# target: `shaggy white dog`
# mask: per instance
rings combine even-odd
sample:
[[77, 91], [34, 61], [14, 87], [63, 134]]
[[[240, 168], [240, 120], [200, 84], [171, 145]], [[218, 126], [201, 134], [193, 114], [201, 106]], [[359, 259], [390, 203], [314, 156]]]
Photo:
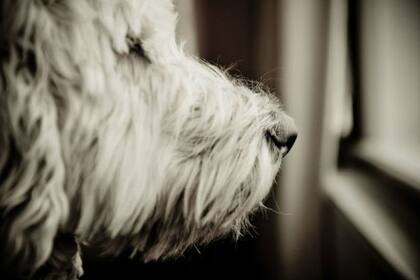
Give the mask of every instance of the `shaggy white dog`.
[[280, 165], [282, 157], [290, 148], [296, 137], [293, 121], [281, 111], [275, 98], [255, 87], [251, 89], [216, 68], [189, 57], [175, 44], [176, 15], [169, 0], [2, 0], [0, 6], [0, 213], [0, 256], [3, 272], [25, 277], [76, 278], [82, 273], [78, 242], [103, 246], [105, 252], [117, 254], [124, 248], [131, 248], [146, 260], [179, 255], [189, 246], [205, 242], [232, 231], [239, 234], [248, 214], [258, 207], [268, 192]]

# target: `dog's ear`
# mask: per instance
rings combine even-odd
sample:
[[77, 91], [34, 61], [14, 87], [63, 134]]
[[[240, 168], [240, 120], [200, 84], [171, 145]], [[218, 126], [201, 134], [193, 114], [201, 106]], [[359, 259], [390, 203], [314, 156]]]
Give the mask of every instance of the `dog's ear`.
[[[30, 274], [46, 261], [51, 252], [54, 237], [58, 229], [66, 220], [68, 211], [68, 203], [64, 190], [64, 165], [62, 157], [56, 105], [50, 92], [51, 86], [48, 76], [49, 66], [46, 62], [48, 58], [42, 50], [43, 46], [38, 32], [46, 20], [41, 1], [25, 1], [3, 0], [0, 5], [1, 44], [0, 51], [0, 169], [0, 258], [2, 269], [7, 269], [7, 273], [19, 273]], [[36, 18], [39, 25], [33, 24]]]

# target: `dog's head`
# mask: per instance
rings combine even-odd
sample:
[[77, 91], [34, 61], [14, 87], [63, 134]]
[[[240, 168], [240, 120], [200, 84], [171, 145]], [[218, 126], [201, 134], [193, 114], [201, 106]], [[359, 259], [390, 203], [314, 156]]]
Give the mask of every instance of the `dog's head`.
[[112, 251], [131, 246], [142, 252], [146, 260], [180, 253], [191, 244], [204, 242], [232, 230], [239, 231], [249, 213], [259, 206], [270, 189], [283, 157], [291, 147], [296, 138], [294, 123], [280, 108], [279, 102], [256, 85], [250, 87], [213, 66], [199, 61], [184, 53], [175, 42], [176, 15], [169, 0], [118, 1], [84, 0], [6, 1], [1, 2], [0, 39], [2, 46], [1, 74], [0, 149], [9, 151], [0, 158], [0, 208], [7, 218], [1, 229], [12, 255], [35, 256], [36, 266], [44, 262], [51, 250], [53, 237], [60, 231], [73, 232], [83, 240], [101, 242]]

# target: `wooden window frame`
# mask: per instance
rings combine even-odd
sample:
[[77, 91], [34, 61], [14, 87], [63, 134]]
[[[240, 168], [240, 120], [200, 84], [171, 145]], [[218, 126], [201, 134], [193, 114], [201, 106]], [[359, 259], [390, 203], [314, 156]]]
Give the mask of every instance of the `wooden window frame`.
[[[332, 275], [330, 270], [334, 265], [334, 248], [335, 244], [331, 244], [330, 238], [334, 233], [334, 222], [331, 217], [331, 211], [338, 211], [354, 228], [363, 238], [373, 251], [378, 255], [380, 260], [403, 279], [420, 279], [420, 227], [418, 222], [420, 215], [420, 174], [408, 168], [401, 168], [386, 156], [371, 148], [371, 144], [363, 138], [361, 106], [362, 87], [360, 55], [360, 1], [346, 1], [348, 20], [347, 24], [349, 61], [353, 104], [353, 128], [350, 135], [341, 139], [325, 130], [323, 139], [329, 139], [336, 144], [337, 152], [332, 154], [324, 148], [322, 152], [327, 158], [321, 178], [321, 184], [323, 192], [323, 204], [321, 209], [323, 218], [321, 229], [325, 234], [321, 242], [324, 258], [324, 275]], [[325, 166], [333, 166], [338, 160], [339, 168], [325, 168]]]

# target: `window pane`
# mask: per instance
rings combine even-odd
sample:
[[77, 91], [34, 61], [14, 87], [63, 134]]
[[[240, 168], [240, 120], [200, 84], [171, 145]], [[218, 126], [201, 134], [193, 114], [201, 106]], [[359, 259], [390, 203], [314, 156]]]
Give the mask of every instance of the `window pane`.
[[363, 132], [370, 144], [366, 152], [383, 156], [402, 168], [415, 168], [420, 171], [420, 16], [420, 3], [414, 0], [390, 1], [371, 1], [360, 1], [362, 6], [361, 29], [361, 60], [362, 110]]

